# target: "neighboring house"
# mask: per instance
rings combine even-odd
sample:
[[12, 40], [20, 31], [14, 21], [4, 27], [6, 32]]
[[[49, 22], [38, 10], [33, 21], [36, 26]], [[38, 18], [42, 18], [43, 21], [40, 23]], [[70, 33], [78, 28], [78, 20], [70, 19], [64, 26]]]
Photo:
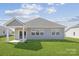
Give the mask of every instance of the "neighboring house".
[[[36, 39], [36, 40], [43, 39], [64, 39], [64, 28], [66, 28], [62, 25], [58, 24], [54, 22], [52, 22], [40, 17], [33, 19], [23, 23], [23, 22], [15, 18], [14, 18], [10, 21], [7, 23], [6, 22], [6, 26], [10, 27], [15, 28], [15, 39], [18, 40], [22, 40], [33, 39], [31, 40]], [[27, 19], [26, 18], [26, 20], [27, 20]]]
[[65, 35], [67, 37], [79, 38], [79, 24], [76, 25], [71, 27], [66, 30]]
[[7, 34], [6, 29], [10, 30], [9, 31], [9, 36], [12, 30], [3, 25], [0, 25], [0, 36], [6, 36], [6, 32]]
[[5, 36], [6, 34], [6, 27], [1, 25], [0, 26], [0, 36]]

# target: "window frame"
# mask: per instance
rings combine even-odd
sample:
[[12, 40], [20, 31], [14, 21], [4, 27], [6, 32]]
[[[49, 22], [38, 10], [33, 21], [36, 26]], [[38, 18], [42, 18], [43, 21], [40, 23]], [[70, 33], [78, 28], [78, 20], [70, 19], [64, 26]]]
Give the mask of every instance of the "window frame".
[[60, 35], [60, 32], [56, 32], [56, 35]]
[[36, 35], [36, 31], [31, 31], [31, 35]]
[[52, 35], [55, 35], [55, 32], [52, 32]]
[[38, 31], [36, 31], [36, 35], [40, 35], [40, 32]]
[[40, 31], [40, 35], [44, 35], [44, 32], [42, 31]]

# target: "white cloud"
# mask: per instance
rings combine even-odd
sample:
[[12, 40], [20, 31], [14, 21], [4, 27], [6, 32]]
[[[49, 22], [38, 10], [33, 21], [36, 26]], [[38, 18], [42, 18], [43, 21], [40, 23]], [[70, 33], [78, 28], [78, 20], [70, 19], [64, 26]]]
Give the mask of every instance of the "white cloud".
[[29, 15], [35, 13], [39, 13], [42, 9], [43, 8], [39, 5], [35, 4], [22, 4], [22, 5], [20, 9], [10, 10], [6, 10], [5, 13], [9, 15], [13, 15], [11, 16], [15, 15], [13, 16], [19, 15], [17, 16], [22, 15]]
[[[23, 17], [33, 14], [39, 14], [40, 12], [41, 11], [47, 13], [47, 14], [51, 14], [56, 12], [56, 10], [54, 6], [50, 6], [44, 7], [42, 5], [38, 4], [33, 4], [29, 3], [31, 4], [22, 4], [20, 9], [8, 10], [5, 11], [6, 14], [10, 16], [25, 16]], [[49, 5], [53, 5], [55, 3], [49, 3]]]
[[66, 3], [48, 3], [48, 6], [52, 6], [56, 5], [56, 6], [60, 5], [64, 5]]
[[22, 4], [22, 8], [33, 9], [38, 10], [36, 11], [41, 11], [43, 9], [40, 5], [36, 4]]
[[66, 3], [56, 3], [56, 6], [63, 5]]
[[56, 12], [56, 9], [53, 7], [51, 7], [47, 9], [48, 14], [51, 14]]
[[19, 15], [28, 15], [34, 13], [38, 13], [38, 11], [31, 9], [16, 9], [14, 10], [9, 10], [5, 11], [6, 14], [11, 15], [16, 15], [14, 16]]
[[29, 18], [36, 17], [40, 17], [40, 15], [29, 15], [25, 16], [27, 15], [23, 15], [19, 17], [18, 15], [17, 18]]
[[64, 5], [66, 3], [61, 3], [59, 4]]
[[48, 3], [49, 6], [52, 6], [56, 3]]

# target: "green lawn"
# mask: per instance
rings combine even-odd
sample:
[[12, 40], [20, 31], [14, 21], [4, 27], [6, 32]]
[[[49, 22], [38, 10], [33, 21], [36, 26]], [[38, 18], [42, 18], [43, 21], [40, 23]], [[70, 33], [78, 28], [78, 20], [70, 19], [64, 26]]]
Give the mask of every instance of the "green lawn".
[[[23, 43], [14, 44], [12, 43], [8, 43], [4, 42], [7, 41], [5, 39], [7, 38], [3, 37], [0, 37], [0, 56], [64, 56], [62, 55], [66, 56], [69, 55], [67, 56], [75, 55], [75, 56], [79, 55], [79, 39], [74, 38], [76, 39], [70, 38], [66, 38], [63, 40], [44, 40], [46, 41], [42, 40], [37, 41], [39, 40], [28, 40], [27, 42]], [[13, 39], [13, 37], [10, 37], [10, 39]]]

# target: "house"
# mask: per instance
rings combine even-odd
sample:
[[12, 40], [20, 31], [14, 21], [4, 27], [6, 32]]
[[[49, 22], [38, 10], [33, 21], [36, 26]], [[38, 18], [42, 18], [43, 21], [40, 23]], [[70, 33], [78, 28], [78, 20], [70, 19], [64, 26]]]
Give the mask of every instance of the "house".
[[6, 34], [6, 27], [1, 25], [0, 26], [0, 36], [5, 36]]
[[0, 36], [6, 36], [7, 32], [6, 31], [7, 28], [9, 31], [9, 36], [12, 31], [11, 29], [6, 27], [7, 26], [1, 25], [0, 26]]
[[[23, 41], [32, 39], [33, 40], [38, 40], [43, 39], [41, 40], [45, 39], [43, 40], [48, 39], [64, 39], [64, 29], [65, 27], [64, 26], [51, 21], [49, 21], [46, 19], [40, 17], [36, 17], [38, 18], [35, 18], [26, 22], [23, 22], [18, 19], [15, 18], [11, 19], [12, 20], [7, 23], [6, 24], [7, 27], [11, 27], [15, 29], [15, 36], [14, 34], [15, 40], [23, 40]], [[7, 39], [8, 37], [8, 32], [7, 34]]]
[[66, 30], [65, 35], [67, 37], [79, 38], [79, 24], [76, 25], [71, 27]]

